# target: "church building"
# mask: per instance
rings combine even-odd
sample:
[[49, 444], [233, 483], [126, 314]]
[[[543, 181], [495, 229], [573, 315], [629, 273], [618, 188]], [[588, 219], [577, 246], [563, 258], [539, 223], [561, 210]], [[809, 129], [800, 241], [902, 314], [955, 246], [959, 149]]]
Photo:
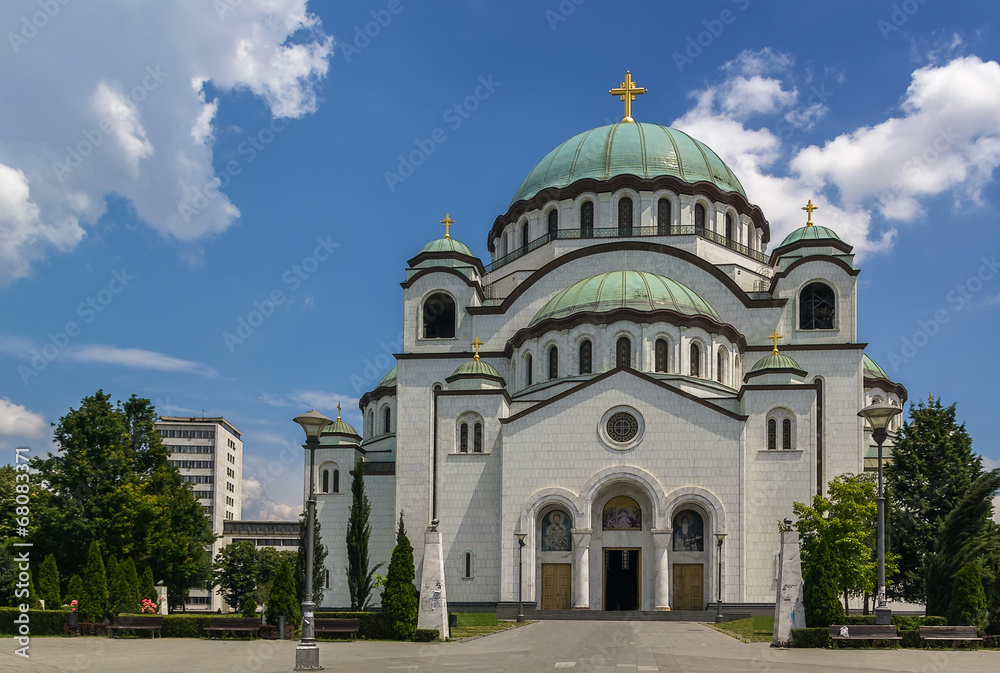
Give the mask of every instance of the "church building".
[[746, 194], [736, 174], [706, 145], [676, 129], [631, 119], [631, 103], [640, 90], [629, 77], [613, 93], [626, 102], [624, 120], [577, 134], [542, 156], [486, 233], [487, 261], [451, 235], [454, 222], [446, 215], [443, 238], [432, 241], [408, 261], [403, 282], [403, 345], [394, 368], [359, 401], [364, 421], [361, 433], [340, 419], [327, 427], [316, 455], [317, 512], [328, 553], [323, 608], [349, 607], [344, 538], [351, 501], [350, 474], [360, 457], [372, 510], [372, 563], [389, 562], [401, 510], [414, 548], [417, 578], [421, 578], [424, 530], [431, 521], [441, 535], [449, 609], [516, 609], [520, 585], [525, 607], [543, 610], [705, 610], [720, 594], [726, 607], [774, 605], [780, 520], [792, 516], [792, 502], [808, 502], [838, 475], [872, 469], [873, 444], [858, 411], [874, 401], [904, 405], [907, 392], [870, 359], [857, 339], [857, 276], [851, 245], [825, 226], [811, 201], [804, 206], [803, 226], [773, 246], [767, 216]]

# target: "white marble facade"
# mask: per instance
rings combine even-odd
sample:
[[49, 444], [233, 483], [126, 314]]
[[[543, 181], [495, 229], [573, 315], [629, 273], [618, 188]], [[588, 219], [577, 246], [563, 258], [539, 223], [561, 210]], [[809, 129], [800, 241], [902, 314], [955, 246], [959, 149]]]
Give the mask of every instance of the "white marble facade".
[[[865, 361], [863, 344], [857, 342], [857, 274], [849, 244], [806, 226], [775, 247], [762, 211], [737, 192], [703, 181], [687, 182], [666, 170], [662, 175], [614, 175], [549, 187], [516, 202], [494, 223], [488, 239], [493, 258], [488, 268], [452, 237], [434, 241], [408, 263], [404, 286], [403, 345], [394, 371], [360, 401], [365, 421], [359, 437], [330, 436], [317, 453], [317, 470], [339, 470], [339, 488], [316, 496], [331, 579], [322, 606], [347, 607], [344, 542], [353, 460], [363, 455], [372, 515], [372, 563], [389, 562], [399, 511], [403, 510], [420, 578], [423, 531], [435, 516], [442, 536], [448, 601], [453, 611], [467, 605], [517, 601], [518, 549], [515, 533], [525, 533], [523, 598], [541, 608], [600, 610], [634, 603], [640, 610], [703, 609], [717, 596], [718, 550], [715, 533], [727, 533], [722, 550], [723, 601], [728, 604], [774, 604], [780, 520], [792, 515], [792, 502], [807, 501], [837, 474], [862, 472], [869, 441], [857, 412], [876, 397], [902, 405], [907, 392]], [[567, 299], [562, 312], [546, 317], [545, 306], [562, 290], [605, 273], [608, 286], [623, 277], [622, 303], [596, 303], [590, 294]], [[623, 271], [662, 276], [696, 294], [709, 309], [647, 297]], [[834, 296], [829, 326], [804, 327], [805, 288], [817, 282]], [[642, 512], [639, 530], [607, 529], [602, 513], [611, 498], [630, 497]], [[541, 522], [554, 510], [569, 518], [569, 548], [546, 541]], [[657, 229], [660, 198], [671, 199], [670, 230]], [[589, 200], [598, 237], [580, 235]], [[632, 199], [633, 229], [620, 228], [624, 197]], [[461, 221], [453, 231], [469, 237], [487, 233]], [[774, 330], [782, 336], [777, 349], [795, 365], [772, 357]], [[700, 541], [689, 541], [694, 518], [700, 519]], [[619, 351], [622, 338], [629, 342], [627, 362]], [[692, 367], [692, 344], [698, 345], [697, 372]], [[685, 511], [684, 535], [674, 528]], [[551, 348], [558, 349], [554, 371], [549, 362]], [[475, 363], [473, 340], [482, 341]]]

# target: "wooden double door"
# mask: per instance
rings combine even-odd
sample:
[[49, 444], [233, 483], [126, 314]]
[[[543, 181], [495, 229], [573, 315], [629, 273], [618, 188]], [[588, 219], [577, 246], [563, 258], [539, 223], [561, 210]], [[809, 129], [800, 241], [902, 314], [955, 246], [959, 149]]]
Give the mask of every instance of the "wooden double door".
[[705, 606], [704, 599], [704, 564], [684, 564], [678, 563], [673, 565], [673, 599], [672, 610], [704, 610]]
[[542, 563], [541, 567], [542, 583], [542, 591], [541, 610], [567, 610], [572, 609], [571, 598], [572, 574], [572, 564], [562, 564]]

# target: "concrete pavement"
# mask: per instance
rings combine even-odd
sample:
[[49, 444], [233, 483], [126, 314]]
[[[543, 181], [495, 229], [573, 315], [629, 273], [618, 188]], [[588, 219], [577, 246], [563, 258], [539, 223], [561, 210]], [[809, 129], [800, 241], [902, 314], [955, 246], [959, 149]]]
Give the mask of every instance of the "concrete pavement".
[[[918, 671], [922, 673], [993, 672], [1000, 670], [1000, 651], [835, 650], [773, 650], [765, 644], [744, 644], [702, 625], [682, 622], [544, 621], [481, 638], [460, 642], [427, 644], [361, 641], [320, 643], [321, 661], [327, 671], [423, 673], [433, 671], [534, 673], [560, 671], [571, 673], [704, 673], [746, 671], [758, 673], [846, 673], [852, 671]], [[0, 639], [0, 671], [123, 673], [283, 673], [293, 670], [295, 642], [282, 641], [230, 641], [187, 639], [36, 638], [31, 641], [30, 661], [15, 655], [13, 639]]]

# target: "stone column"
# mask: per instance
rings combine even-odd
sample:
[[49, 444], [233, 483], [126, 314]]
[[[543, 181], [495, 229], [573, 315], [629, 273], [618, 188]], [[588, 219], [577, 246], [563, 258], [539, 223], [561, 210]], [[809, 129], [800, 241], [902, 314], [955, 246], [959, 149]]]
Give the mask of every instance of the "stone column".
[[442, 536], [437, 529], [436, 519], [427, 529], [425, 533], [422, 573], [417, 627], [423, 629], [433, 629], [439, 632], [441, 640], [449, 638], [448, 607], [446, 596]]
[[574, 564], [574, 574], [573, 589], [574, 597], [573, 610], [589, 610], [589, 564], [590, 544], [592, 529], [572, 529]]
[[[779, 577], [776, 595], [775, 618], [772, 646], [790, 646], [792, 629], [805, 627], [805, 612], [803, 604], [803, 582], [799, 549], [799, 533], [789, 528], [781, 532], [781, 544], [779, 560]], [[786, 526], [790, 526], [790, 520], [786, 519]]]
[[672, 537], [672, 528], [651, 530], [655, 547], [654, 555], [655, 567], [654, 594], [654, 610], [661, 611], [669, 611], [669, 548]]

